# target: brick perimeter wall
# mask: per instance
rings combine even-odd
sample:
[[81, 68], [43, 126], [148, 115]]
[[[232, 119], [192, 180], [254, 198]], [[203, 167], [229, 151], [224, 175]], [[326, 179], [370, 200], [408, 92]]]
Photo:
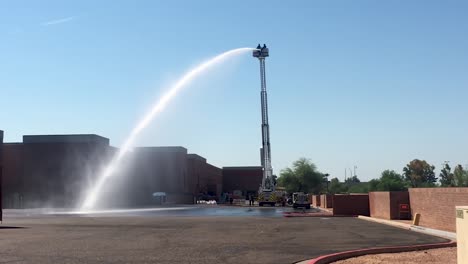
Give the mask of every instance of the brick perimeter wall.
[[409, 191], [410, 202], [412, 215], [419, 213], [421, 214], [420, 225], [426, 227], [453, 232], [456, 232], [456, 213], [455, 206], [464, 206], [468, 205], [468, 188], [410, 188]]
[[321, 205], [321, 202], [320, 195], [312, 195], [312, 202], [313, 206], [318, 207], [322, 206]]
[[333, 195], [333, 215], [360, 215], [369, 216], [369, 194], [351, 194], [349, 195]]
[[[370, 215], [373, 217], [385, 219], [400, 219], [400, 215], [399, 208], [400, 204], [409, 204], [409, 193], [405, 191], [400, 192], [396, 191], [397, 192], [369, 192], [369, 199]], [[401, 214], [402, 219], [410, 219], [410, 216]]]
[[322, 194], [320, 197], [320, 206], [323, 208], [333, 208], [333, 195], [329, 194]]
[[390, 193], [388, 192], [370, 192], [369, 194], [369, 198], [370, 216], [373, 217], [385, 219], [390, 219]]
[[400, 204], [408, 204], [411, 208], [409, 197], [409, 192], [403, 191], [401, 192], [390, 192], [390, 219], [407, 219], [411, 220], [411, 215], [405, 214], [400, 215], [400, 211], [399, 210]]

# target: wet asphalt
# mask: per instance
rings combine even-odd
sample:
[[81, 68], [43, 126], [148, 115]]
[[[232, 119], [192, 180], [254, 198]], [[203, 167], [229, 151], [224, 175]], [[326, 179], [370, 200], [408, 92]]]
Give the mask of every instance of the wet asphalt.
[[204, 207], [188, 206], [177, 209], [163, 208], [128, 211], [112, 211], [91, 214], [77, 213], [71, 214], [64, 209], [57, 212], [43, 212], [27, 210], [6, 210], [3, 223], [0, 227], [0, 263], [293, 263], [325, 254], [347, 250], [372, 247], [406, 245], [444, 242], [448, 240], [354, 218], [338, 217], [304, 217], [288, 218], [282, 217], [282, 212], [291, 210], [286, 208]]

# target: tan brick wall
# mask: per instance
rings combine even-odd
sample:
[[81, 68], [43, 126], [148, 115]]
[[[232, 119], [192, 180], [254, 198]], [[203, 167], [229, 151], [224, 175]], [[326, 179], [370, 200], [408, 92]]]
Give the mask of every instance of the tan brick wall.
[[373, 217], [385, 219], [390, 219], [390, 193], [388, 192], [371, 192], [370, 191], [369, 196], [370, 216]]
[[[369, 197], [370, 215], [373, 217], [385, 219], [400, 219], [399, 208], [400, 204], [409, 204], [409, 196], [408, 192], [370, 192]], [[402, 215], [402, 219], [407, 218], [407, 215]]]
[[321, 203], [320, 195], [312, 195], [312, 202], [313, 206], [318, 207], [320, 207]]
[[320, 206], [323, 208], [333, 208], [333, 195], [329, 194], [322, 194], [320, 197]]
[[351, 194], [349, 195], [333, 195], [333, 215], [360, 215], [369, 216], [369, 194]]
[[410, 188], [409, 190], [410, 202], [412, 214], [419, 213], [421, 214], [420, 223], [421, 226], [448, 231], [452, 232], [456, 232], [456, 213], [455, 206], [464, 206], [468, 205], [468, 188]]

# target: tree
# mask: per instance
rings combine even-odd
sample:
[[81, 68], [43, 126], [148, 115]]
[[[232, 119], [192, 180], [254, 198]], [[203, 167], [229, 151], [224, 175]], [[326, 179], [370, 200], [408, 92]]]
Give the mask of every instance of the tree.
[[345, 179], [344, 183], [346, 188], [346, 192], [351, 193], [368, 193], [369, 189], [369, 185], [370, 184], [361, 182], [357, 176], [355, 175], [351, 177]]
[[439, 180], [441, 184], [441, 186], [446, 187], [451, 187], [455, 186], [454, 175], [455, 174], [451, 172], [451, 168], [448, 163], [445, 163], [445, 164], [441, 171], [439, 175]]
[[345, 178], [345, 183], [349, 184], [350, 183], [360, 183], [360, 182], [359, 178], [355, 175], [351, 177], [350, 177], [346, 179]]
[[338, 178], [334, 178], [330, 180], [329, 191], [329, 193], [333, 194], [347, 192], [347, 186], [344, 184], [340, 182]]
[[370, 184], [367, 182], [359, 182], [361, 183], [356, 183], [348, 187], [348, 192], [351, 193], [368, 193], [370, 188]]
[[285, 168], [287, 169], [283, 169], [280, 173], [280, 176], [277, 181], [278, 186], [285, 187], [286, 191], [289, 192], [294, 192], [302, 188], [300, 185], [299, 179], [296, 176], [291, 168]]
[[294, 162], [292, 168], [287, 168], [282, 170], [278, 179], [278, 185], [285, 187], [286, 191], [291, 193], [294, 192], [319, 193], [322, 187], [324, 181], [325, 175], [317, 171], [316, 166], [309, 160], [305, 158], [301, 158]]
[[435, 186], [436, 179], [434, 171], [435, 167], [429, 164], [424, 160], [415, 159], [408, 164], [403, 168], [404, 174], [405, 179], [410, 183], [411, 187], [430, 187]]
[[407, 189], [405, 181], [402, 175], [399, 174], [392, 170], [386, 170], [384, 171], [383, 171], [379, 180], [378, 189], [382, 191], [403, 191]]
[[468, 187], [468, 170], [464, 169], [461, 165], [457, 165], [455, 168], [453, 173], [454, 177], [453, 176], [454, 182], [454, 186], [461, 187]]
[[380, 180], [378, 179], [373, 179], [369, 181], [369, 191], [383, 191], [385, 190], [380, 190], [379, 186], [380, 182]]

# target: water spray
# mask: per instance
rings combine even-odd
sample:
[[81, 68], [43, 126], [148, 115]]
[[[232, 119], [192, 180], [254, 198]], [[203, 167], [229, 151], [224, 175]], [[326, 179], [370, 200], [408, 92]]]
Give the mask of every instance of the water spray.
[[182, 88], [188, 84], [203, 72], [217, 64], [222, 62], [229, 58], [255, 50], [252, 48], [238, 48], [223, 53], [207, 61], [200, 64], [185, 74], [175, 83], [169, 89], [158, 101], [156, 101], [152, 108], [133, 129], [118, 152], [99, 176], [95, 183], [86, 193], [85, 199], [81, 206], [81, 210], [90, 210], [95, 208], [97, 199], [107, 179], [113, 175], [121, 161], [133, 145], [134, 141], [143, 129], [147, 127], [157, 114], [161, 112], [170, 101]]

